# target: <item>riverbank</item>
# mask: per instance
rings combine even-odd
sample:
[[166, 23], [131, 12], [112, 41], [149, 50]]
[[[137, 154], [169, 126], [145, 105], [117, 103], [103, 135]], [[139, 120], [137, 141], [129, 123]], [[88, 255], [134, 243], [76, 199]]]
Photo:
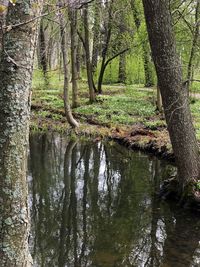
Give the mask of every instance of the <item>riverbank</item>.
[[[86, 80], [79, 83], [79, 106], [73, 110], [73, 115], [80, 123], [80, 127], [75, 131], [70, 128], [65, 117], [63, 105], [62, 80], [55, 76], [49, 82], [48, 86], [40, 83], [41, 79], [35, 79], [33, 85], [33, 96], [31, 122], [31, 130], [36, 131], [53, 131], [65, 133], [73, 136], [77, 135], [81, 137], [90, 137], [96, 140], [107, 138], [114, 140], [127, 147], [133, 149], [137, 149], [151, 153], [167, 160], [174, 161], [174, 158], [163, 114], [158, 113], [156, 109], [156, 88], [144, 88], [139, 85], [131, 85], [127, 86], [121, 85], [103, 85], [103, 95], [97, 96], [97, 100], [94, 104], [89, 104], [88, 99], [88, 92]], [[197, 137], [200, 141], [200, 99], [191, 98], [191, 106]]]

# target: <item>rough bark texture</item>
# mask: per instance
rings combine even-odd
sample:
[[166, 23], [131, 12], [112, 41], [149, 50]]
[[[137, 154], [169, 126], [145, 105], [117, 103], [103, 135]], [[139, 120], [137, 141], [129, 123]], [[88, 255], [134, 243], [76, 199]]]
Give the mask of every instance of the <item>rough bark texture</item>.
[[199, 177], [199, 151], [193, 125], [189, 106], [187, 90], [182, 81], [182, 72], [180, 62], [177, 56], [175, 43], [172, 31], [172, 26], [168, 0], [158, 1], [160, 0], [151, 0], [147, 1], [143, 0], [145, 15], [153, 58], [155, 65], [160, 89], [162, 97], [164, 110], [166, 119], [171, 141], [175, 156], [178, 169], [178, 175], [179, 179], [180, 191], [184, 192], [184, 187], [190, 183], [196, 181]]
[[[4, 34], [4, 49], [1, 54], [0, 71], [0, 143], [0, 238], [0, 266], [8, 267], [17, 266], [31, 266], [31, 259], [29, 256], [28, 247], [29, 225], [29, 217], [27, 201], [27, 182], [26, 180], [27, 150], [29, 131], [29, 122], [32, 70], [34, 51], [37, 33], [37, 19], [32, 22], [16, 27], [13, 26], [11, 30]], [[26, 0], [22, 1], [17, 1], [16, 5], [9, 4], [7, 19], [7, 25], [15, 25], [29, 20], [40, 13], [42, 6], [42, 1], [33, 1]]]
[[0, 12], [0, 54], [2, 49], [3, 43], [3, 27], [5, 23], [5, 19], [7, 11], [8, 1], [6, 0], [0, 0], [0, 5], [2, 8], [2, 12]]
[[47, 78], [47, 65], [48, 67], [47, 58], [47, 50], [45, 38], [45, 33], [43, 20], [41, 20], [39, 34], [39, 47], [38, 45], [39, 49], [39, 67], [41, 68], [45, 79]]

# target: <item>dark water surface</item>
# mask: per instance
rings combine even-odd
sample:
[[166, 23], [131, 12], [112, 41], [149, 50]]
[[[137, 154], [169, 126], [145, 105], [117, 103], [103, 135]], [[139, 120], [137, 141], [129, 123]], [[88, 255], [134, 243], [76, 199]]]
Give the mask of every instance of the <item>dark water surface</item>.
[[134, 152], [113, 143], [91, 142], [79, 142], [69, 141], [66, 137], [53, 134], [31, 135], [30, 142], [29, 176], [29, 189], [32, 223], [32, 234], [30, 240], [34, 266], [45, 267], [89, 267], [126, 267], [130, 266], [141, 267], [150, 266], [177, 267], [182, 266], [186, 267], [200, 266], [200, 218], [195, 215], [179, 209], [173, 204], [161, 203], [156, 198], [154, 192], [159, 189], [160, 182], [174, 171], [172, 166], [155, 158], [138, 152]]

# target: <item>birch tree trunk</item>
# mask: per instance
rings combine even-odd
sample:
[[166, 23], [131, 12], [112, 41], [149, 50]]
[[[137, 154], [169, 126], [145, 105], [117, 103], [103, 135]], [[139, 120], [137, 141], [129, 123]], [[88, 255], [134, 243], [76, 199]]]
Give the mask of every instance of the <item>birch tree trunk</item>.
[[15, 266], [16, 267], [31, 266], [31, 262], [28, 250], [29, 222], [29, 216], [27, 200], [27, 182], [26, 178], [27, 162], [27, 150], [29, 134], [29, 119], [31, 90], [32, 70], [34, 53], [37, 35], [38, 21], [37, 19], [29, 23], [24, 23], [39, 15], [42, 9], [43, 1], [35, 0], [26, 0], [22, 1], [17, 1], [15, 6], [9, 4], [6, 20], [7, 26], [9, 26], [8, 30], [4, 35], [4, 48], [1, 53], [0, 72], [0, 145], [0, 241], [0, 266], [9, 267]]

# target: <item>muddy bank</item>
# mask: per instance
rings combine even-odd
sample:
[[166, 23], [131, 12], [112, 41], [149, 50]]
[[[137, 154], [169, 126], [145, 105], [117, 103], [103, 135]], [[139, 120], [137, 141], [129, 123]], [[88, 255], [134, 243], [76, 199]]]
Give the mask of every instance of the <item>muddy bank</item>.
[[[68, 135], [76, 135], [82, 137], [89, 137], [96, 141], [103, 139], [113, 140], [126, 147], [130, 149], [137, 150], [150, 153], [160, 158], [165, 159], [171, 162], [174, 162], [174, 157], [168, 133], [165, 128], [158, 128], [154, 130], [151, 130], [141, 124], [137, 124], [130, 126], [125, 126], [123, 125], [116, 127], [104, 124], [98, 124], [98, 121], [91, 120], [91, 118], [86, 117], [77, 119], [83, 119], [79, 129], [74, 130], [70, 128], [62, 111], [54, 110], [50, 109], [50, 115], [43, 117], [38, 115], [37, 112], [32, 112], [31, 121], [31, 130], [36, 131], [55, 131], [65, 133]], [[32, 106], [32, 111], [42, 111], [42, 106]], [[61, 118], [56, 120], [56, 115], [61, 115]]]

